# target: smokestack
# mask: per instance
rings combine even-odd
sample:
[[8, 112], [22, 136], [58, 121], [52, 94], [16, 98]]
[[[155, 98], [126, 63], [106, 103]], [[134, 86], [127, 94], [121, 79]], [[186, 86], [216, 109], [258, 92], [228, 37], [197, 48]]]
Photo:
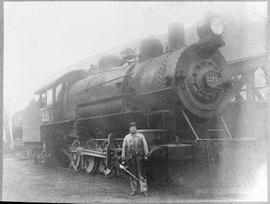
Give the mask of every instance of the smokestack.
[[179, 23], [173, 23], [169, 24], [168, 29], [168, 52], [173, 51], [182, 47], [185, 45], [185, 35], [184, 26], [183, 24], [178, 22]]

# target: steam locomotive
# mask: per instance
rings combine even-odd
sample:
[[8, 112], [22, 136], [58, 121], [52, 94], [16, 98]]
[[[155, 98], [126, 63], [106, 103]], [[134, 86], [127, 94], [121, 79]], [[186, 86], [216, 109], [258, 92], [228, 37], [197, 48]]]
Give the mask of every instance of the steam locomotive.
[[135, 121], [140, 132], [144, 134], [150, 150], [150, 159], [159, 161], [163, 159], [178, 160], [189, 160], [199, 155], [198, 150], [207, 144], [220, 144], [225, 141], [234, 141], [233, 137], [221, 114], [224, 109], [232, 100], [237, 84], [237, 78], [232, 78], [227, 62], [219, 50], [222, 46], [226, 46], [222, 36], [224, 25], [220, 17], [213, 15], [207, 15], [197, 26], [198, 40], [187, 46], [185, 40], [185, 32], [183, 24], [170, 24], [168, 35], [168, 45], [165, 49], [160, 41], [154, 38], [149, 38], [142, 40], [138, 54], [131, 48], [125, 49], [121, 54], [121, 58], [111, 55], [101, 57], [96, 67], [97, 71], [89, 74], [88, 70], [75, 70], [67, 73], [37, 90], [36, 93], [39, 97], [40, 115], [40, 137], [43, 145], [38, 156], [41, 160], [55, 158], [76, 170], [80, 169], [92, 174], [98, 170], [107, 176], [113, 175], [117, 168], [117, 162], [120, 156], [123, 138], [128, 132], [128, 125], [131, 121]]

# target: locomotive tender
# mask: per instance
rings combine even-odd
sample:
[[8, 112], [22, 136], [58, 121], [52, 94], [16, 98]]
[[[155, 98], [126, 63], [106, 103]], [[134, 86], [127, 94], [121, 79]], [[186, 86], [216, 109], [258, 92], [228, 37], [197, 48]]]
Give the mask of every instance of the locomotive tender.
[[50, 157], [56, 156], [62, 161], [70, 161], [69, 165], [76, 170], [81, 169], [89, 173], [93, 173], [98, 169], [107, 176], [112, 175], [117, 165], [117, 161], [121, 153], [122, 138], [128, 133], [128, 125], [130, 121], [135, 121], [140, 131], [145, 135], [150, 151], [150, 159], [160, 159], [167, 158], [175, 160], [188, 160], [195, 157], [194, 150], [203, 142], [233, 141], [232, 136], [221, 114], [225, 107], [232, 99], [235, 83], [226, 72], [227, 65], [226, 60], [218, 49], [226, 44], [222, 37], [224, 26], [222, 21], [218, 16], [208, 15], [198, 24], [197, 29], [199, 40], [189, 45], [185, 45], [185, 33], [183, 24], [173, 24], [169, 27], [168, 40], [168, 45], [165, 49], [160, 41], [153, 38], [142, 40], [138, 55], [131, 49], [126, 49], [121, 59], [115, 56], [105, 56], [101, 58], [97, 66], [98, 72], [90, 74], [85, 70], [75, 70], [65, 74], [35, 92], [39, 97], [41, 116], [41, 125], [40, 130], [44, 148]]

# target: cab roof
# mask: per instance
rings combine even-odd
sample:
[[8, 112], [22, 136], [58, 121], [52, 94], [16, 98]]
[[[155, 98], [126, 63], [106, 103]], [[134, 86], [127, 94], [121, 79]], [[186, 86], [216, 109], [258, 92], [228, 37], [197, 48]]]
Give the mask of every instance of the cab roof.
[[83, 78], [84, 78], [88, 76], [88, 72], [85, 70], [81, 69], [79, 70], [75, 70], [64, 73], [66, 74], [61, 74], [63, 75], [57, 77], [48, 83], [44, 85], [35, 91], [35, 94], [39, 94], [48, 90], [60, 83], [64, 81], [73, 81], [71, 80], [78, 77]]

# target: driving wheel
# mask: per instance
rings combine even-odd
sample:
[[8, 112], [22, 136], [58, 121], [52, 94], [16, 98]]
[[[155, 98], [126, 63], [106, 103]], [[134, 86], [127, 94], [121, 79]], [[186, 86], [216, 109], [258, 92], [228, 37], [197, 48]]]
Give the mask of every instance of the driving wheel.
[[[70, 155], [70, 167], [74, 169], [76, 172], [79, 169], [81, 158], [80, 154], [77, 152], [71, 152]], [[72, 143], [71, 149], [73, 150], [77, 150], [77, 148], [81, 146], [80, 142], [78, 139], [76, 140]]]
[[85, 156], [83, 159], [83, 168], [87, 173], [91, 174], [95, 173], [96, 169], [97, 169], [98, 163], [97, 158], [96, 158], [92, 156]]

